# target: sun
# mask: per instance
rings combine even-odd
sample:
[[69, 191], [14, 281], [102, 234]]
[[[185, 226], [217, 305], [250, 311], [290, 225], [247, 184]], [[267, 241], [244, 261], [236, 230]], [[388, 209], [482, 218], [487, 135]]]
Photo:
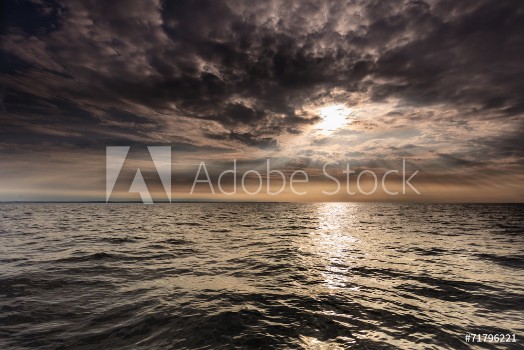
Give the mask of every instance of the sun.
[[331, 105], [319, 108], [318, 111], [319, 115], [323, 118], [321, 122], [317, 125], [317, 129], [324, 133], [330, 133], [340, 128], [349, 123], [348, 117], [352, 110], [343, 104], [338, 104], [336, 105]]

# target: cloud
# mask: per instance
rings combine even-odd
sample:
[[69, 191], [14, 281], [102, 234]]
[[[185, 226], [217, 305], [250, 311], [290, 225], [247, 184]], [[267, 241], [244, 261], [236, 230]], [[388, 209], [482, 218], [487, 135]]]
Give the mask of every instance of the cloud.
[[[4, 6], [1, 34], [1, 61], [2, 107], [0, 137], [10, 145], [39, 145], [43, 148], [58, 145], [94, 150], [109, 144], [171, 144], [183, 153], [222, 155], [234, 150], [248, 159], [252, 152], [294, 157], [306, 152], [317, 159], [363, 154], [369, 158], [407, 156], [453, 165], [465, 160], [488, 167], [487, 157], [498, 163], [523, 164], [519, 140], [524, 139], [522, 119], [524, 112], [523, 92], [524, 15], [517, 0], [462, 2], [447, 0], [352, 1], [348, 2], [271, 0], [258, 2], [234, 0], [141, 1], [137, 0], [102, 2], [72, 0], [68, 1], [8, 1]], [[316, 107], [342, 103], [351, 107], [353, 120], [349, 128], [320, 138], [312, 130], [321, 117], [313, 113]]]

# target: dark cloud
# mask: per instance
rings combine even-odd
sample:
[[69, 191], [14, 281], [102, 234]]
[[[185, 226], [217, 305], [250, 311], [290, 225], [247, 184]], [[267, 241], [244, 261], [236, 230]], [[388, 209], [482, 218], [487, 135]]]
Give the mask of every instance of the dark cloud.
[[268, 137], [260, 137], [255, 135], [248, 132], [240, 133], [231, 131], [221, 134], [206, 134], [205, 136], [211, 139], [220, 140], [224, 140], [237, 141], [245, 145], [260, 148], [272, 150], [276, 149], [278, 147], [277, 142], [274, 138]]
[[[521, 79], [515, 79], [515, 74], [521, 74], [524, 69], [522, 62], [524, 39], [520, 34], [524, 29], [523, 12], [515, 10], [522, 6], [516, 1], [498, 2], [489, 1], [477, 2], [477, 6], [462, 12], [460, 4], [443, 1], [433, 4], [434, 13], [416, 21], [420, 34], [408, 43], [387, 51], [377, 60], [375, 71], [378, 76], [389, 78], [391, 82], [373, 87], [373, 97], [378, 100], [392, 96], [399, 96], [411, 103], [424, 105], [442, 103], [464, 108], [475, 108], [478, 114], [487, 111], [497, 111], [504, 115], [524, 112], [519, 90], [524, 92], [524, 84]], [[439, 14], [458, 13], [454, 16], [437, 18]], [[417, 18], [410, 15], [409, 20]]]
[[[524, 13], [518, 0], [465, 2], [446, 0], [424, 1], [262, 1], [111, 1], [99, 2], [76, 0], [66, 1], [5, 1], [1, 27], [2, 137], [12, 143], [42, 142], [52, 136], [54, 141], [85, 147], [107, 143], [143, 142], [153, 144], [169, 141], [184, 151], [221, 152], [237, 145], [272, 150], [279, 149], [278, 137], [300, 134], [320, 119], [318, 115], [299, 112], [305, 105], [360, 94], [370, 101], [395, 101], [398, 108], [441, 106], [457, 111], [465, 121], [495, 120], [516, 125], [515, 136], [479, 140], [483, 148], [513, 157], [521, 156], [510, 145], [524, 136], [520, 122], [524, 109], [522, 94], [524, 90]], [[447, 120], [448, 126], [458, 125], [450, 117], [423, 112], [408, 114], [390, 110], [382, 121], [354, 121], [354, 127], [364, 132], [373, 131], [388, 123], [394, 128], [410, 123]], [[190, 139], [186, 133], [200, 131], [202, 139]], [[320, 139], [314, 145], [330, 144], [330, 140]], [[475, 153], [474, 146], [467, 154], [464, 160]]]

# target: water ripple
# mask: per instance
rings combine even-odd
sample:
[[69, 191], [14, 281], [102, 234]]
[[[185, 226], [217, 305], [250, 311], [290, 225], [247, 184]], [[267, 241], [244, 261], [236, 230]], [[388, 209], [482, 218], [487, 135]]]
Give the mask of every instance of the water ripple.
[[524, 334], [524, 226], [522, 205], [451, 205], [357, 204], [196, 203], [147, 206], [132, 204], [0, 204], [0, 349], [99, 349], [232, 349], [391, 349], [452, 349], [471, 348], [463, 340], [466, 332], [517, 334], [518, 341]]

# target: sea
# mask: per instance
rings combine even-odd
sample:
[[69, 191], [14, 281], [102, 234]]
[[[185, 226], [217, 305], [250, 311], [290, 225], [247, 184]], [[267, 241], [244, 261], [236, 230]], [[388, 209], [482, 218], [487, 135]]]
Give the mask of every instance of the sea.
[[[0, 349], [433, 349], [524, 349], [524, 205], [496, 204], [302, 203], [181, 203], [145, 205], [133, 203], [0, 203]], [[467, 334], [481, 334], [473, 343]]]

